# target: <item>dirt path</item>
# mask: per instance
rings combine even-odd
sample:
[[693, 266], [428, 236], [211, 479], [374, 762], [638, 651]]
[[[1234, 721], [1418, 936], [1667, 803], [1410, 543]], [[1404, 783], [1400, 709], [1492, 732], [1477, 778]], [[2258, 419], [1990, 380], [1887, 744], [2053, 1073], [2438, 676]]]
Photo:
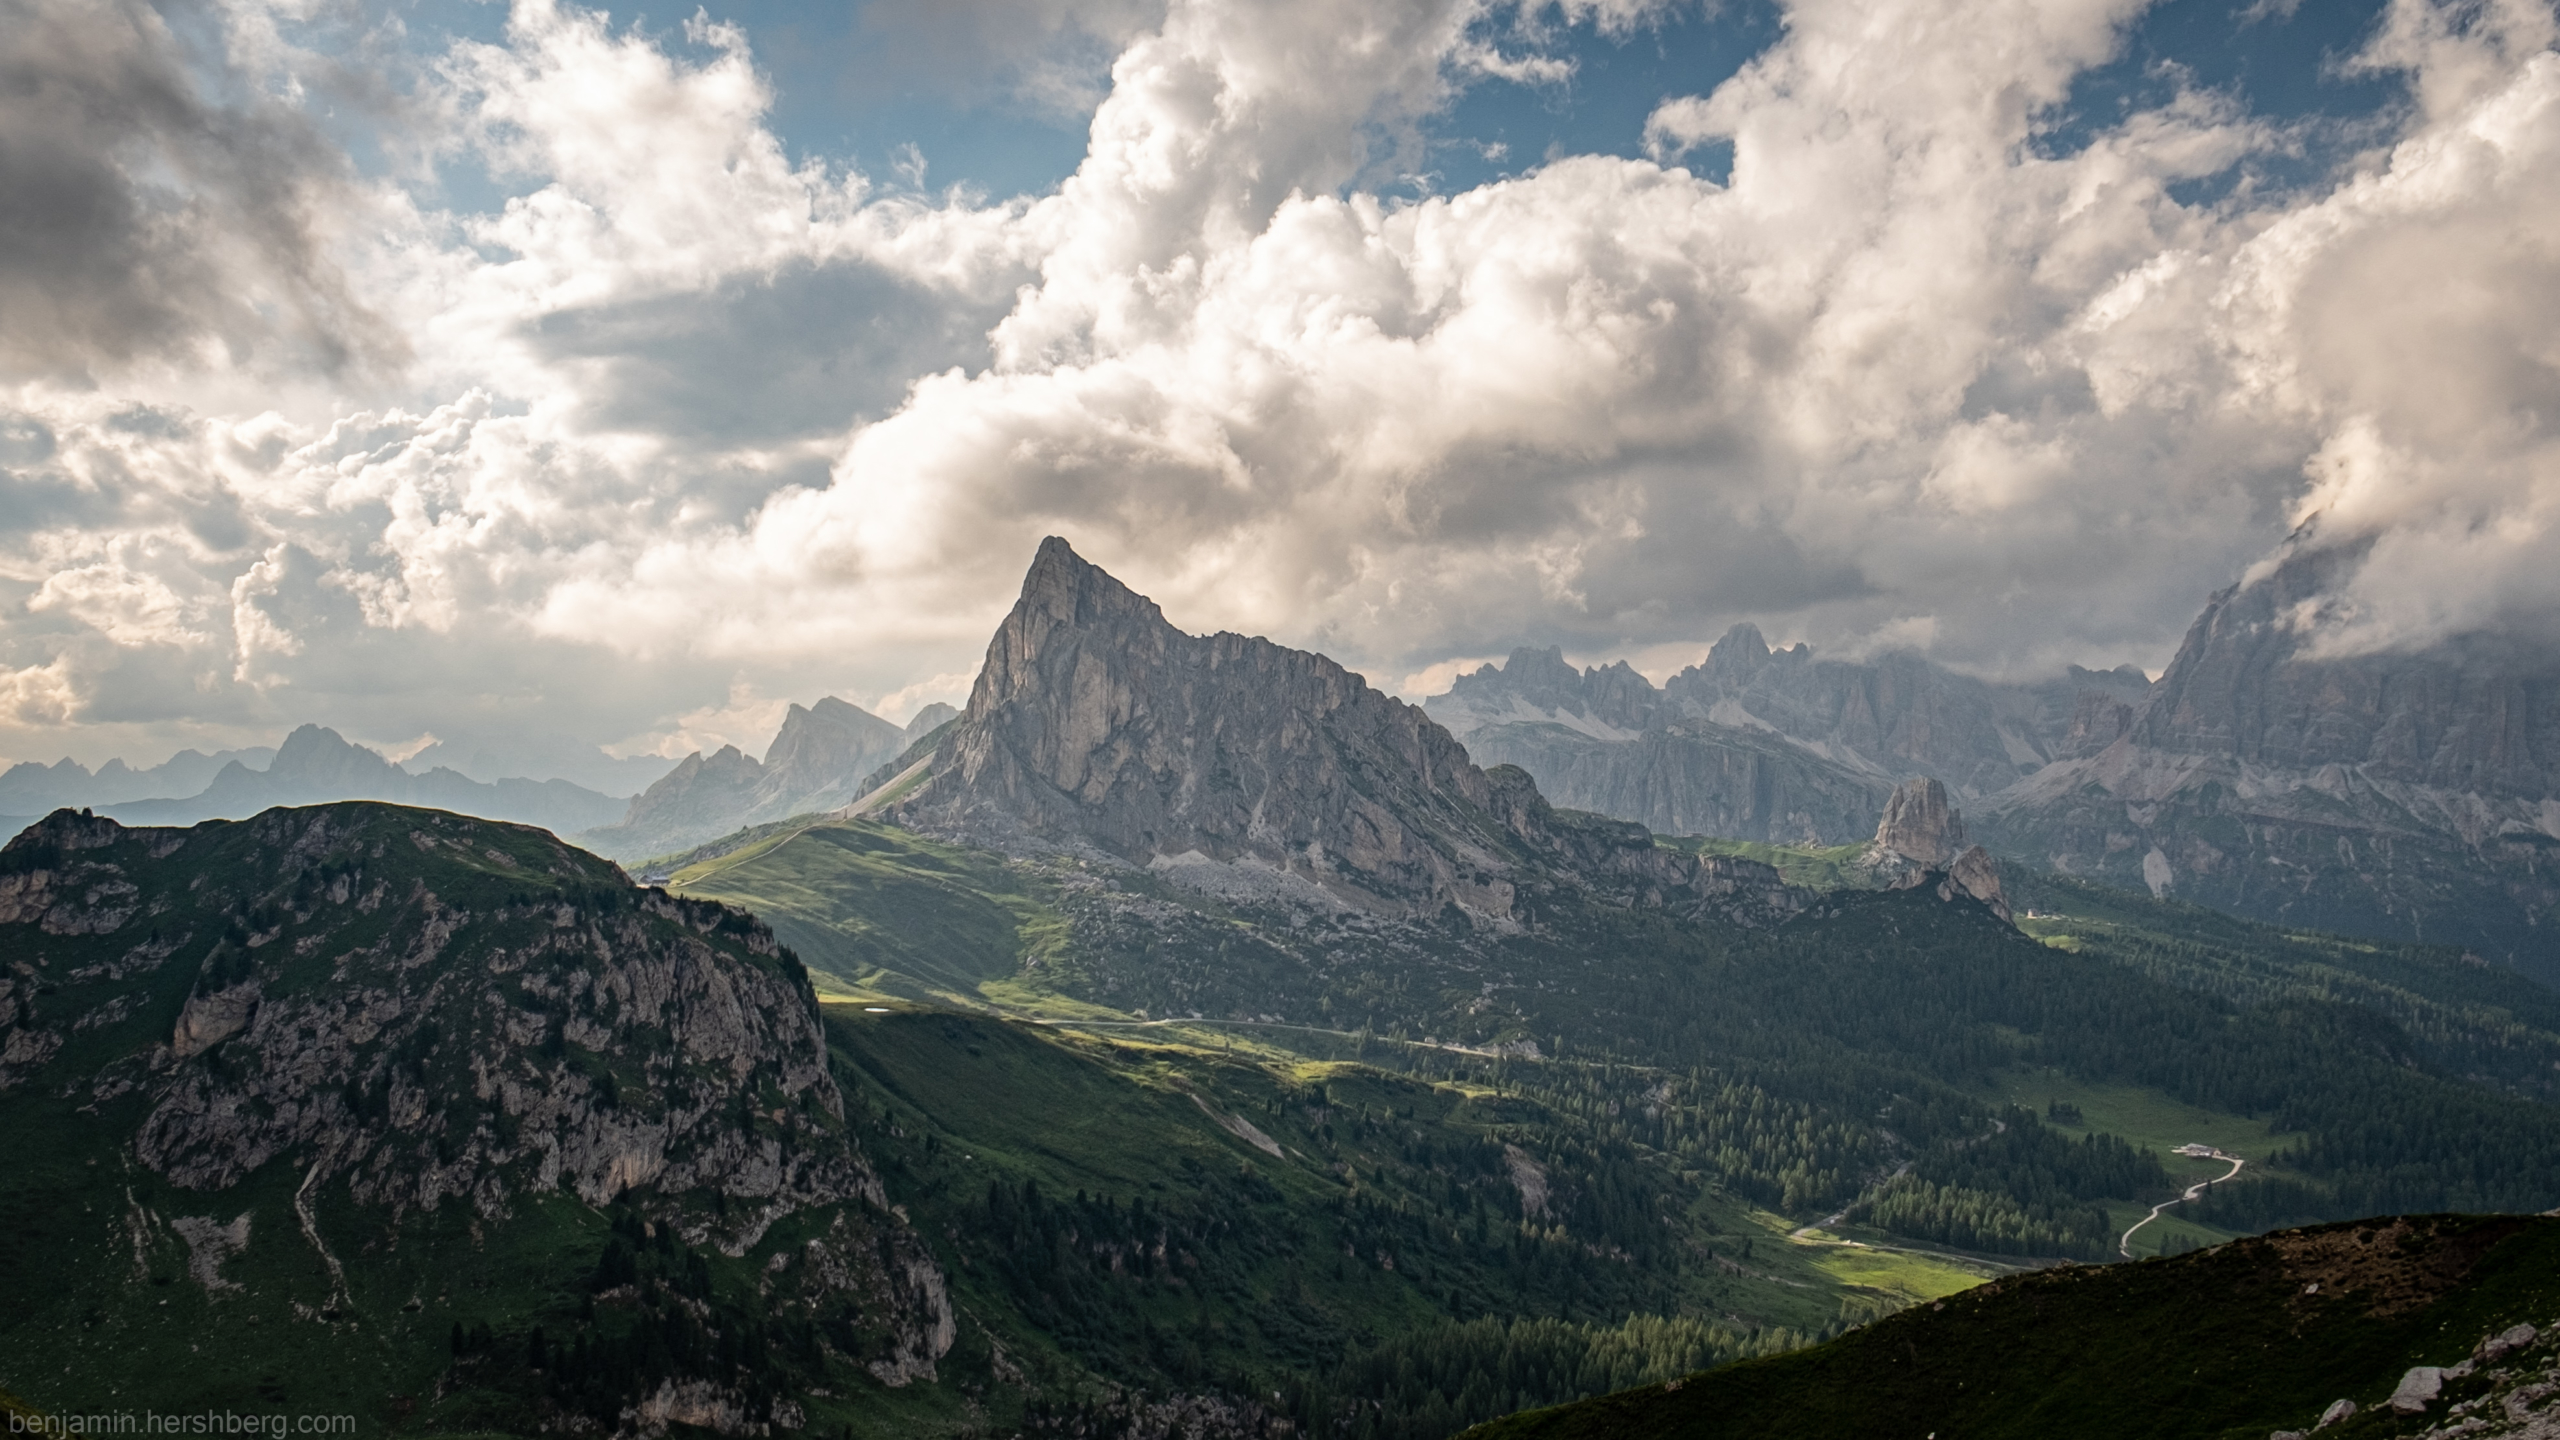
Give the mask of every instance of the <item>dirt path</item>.
[[2134, 1258], [2129, 1244], [2136, 1232], [2158, 1218], [2168, 1208], [2198, 1198], [2212, 1185], [2226, 1182], [2238, 1175], [2246, 1163], [2242, 1158], [2216, 1151], [2209, 1158], [2227, 1161], [2231, 1168], [2225, 1175], [2196, 1183], [2177, 1197], [2154, 1206], [2149, 1214], [2129, 1228], [2120, 1239], [2120, 1255], [2127, 1259]]

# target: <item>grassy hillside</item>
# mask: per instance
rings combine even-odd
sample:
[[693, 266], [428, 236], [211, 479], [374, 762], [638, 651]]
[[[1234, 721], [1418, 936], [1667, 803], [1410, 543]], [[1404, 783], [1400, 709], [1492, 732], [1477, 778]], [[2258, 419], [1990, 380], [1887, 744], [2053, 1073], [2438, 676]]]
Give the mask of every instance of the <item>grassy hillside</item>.
[[[1469, 1432], [1470, 1440], [1742, 1440], [1836, 1440], [1841, 1437], [1961, 1436], [1977, 1440], [2088, 1436], [2122, 1440], [2258, 1440], [2279, 1429], [2307, 1432], [2336, 1399], [2354, 1400], [2363, 1413], [2320, 1434], [2346, 1440], [2416, 1434], [2477, 1397], [2520, 1395], [2520, 1406], [2543, 1400], [2551, 1387], [2528, 1388], [2554, 1359], [2549, 1333], [2560, 1310], [2560, 1219], [2435, 1217], [2280, 1232], [2180, 1258], [2018, 1275], [1893, 1317], [1809, 1350], [1735, 1365], [1582, 1403], [1511, 1417]], [[2425, 1415], [2402, 1416], [2380, 1408], [2409, 1367], [2456, 1365], [2482, 1340], [2521, 1322], [2545, 1332], [2538, 1347], [2451, 1382]]]
[[[1271, 1406], [1308, 1434], [1444, 1433], [1466, 1422], [1748, 1354], [1774, 1353], [1912, 1301], [1959, 1290], [2007, 1267], [1918, 1256], [1885, 1272], [1834, 1268], [1834, 1249], [1788, 1243], [1786, 1221], [1726, 1195], [1700, 1194], [1630, 1154], [1595, 1153], [1586, 1128], [1475, 1073], [1428, 1076], [1204, 1045], [1198, 1035], [1092, 1036], [1043, 1025], [894, 1005], [830, 1005], [830, 1030], [855, 1124], [891, 1192], [936, 1242], [962, 1306], [1041, 1389], [1053, 1418], [1104, 1405], [1107, 1388], [1282, 1397]], [[1663, 1217], [1658, 1243], [1624, 1249], [1627, 1210]], [[1446, 1386], [1408, 1385], [1417, 1362], [1442, 1372]]]
[[[2560, 1198], [2560, 1115], [2483, 1076], [2511, 1049], [2539, 1044], [2538, 999], [2450, 956], [2380, 953], [2100, 891], [2038, 896], [2040, 936], [1923, 893], [1837, 889], [1807, 917], [1752, 933], [1541, 894], [1523, 932], [1264, 911], [1176, 889], [1154, 876], [1057, 862], [1005, 862], [858, 821], [743, 850], [676, 877], [677, 886], [775, 914], [803, 952], [869, 992], [986, 1016], [936, 1020], [956, 1035], [1004, 1025], [1154, 1096], [1271, 1189], [1224, 1193], [1227, 1208], [1273, 1205], [1259, 1229], [1345, 1263], [1326, 1283], [1350, 1285], [1379, 1246], [1328, 1207], [1389, 1194], [1414, 1247], [1388, 1290], [1324, 1290], [1301, 1313], [1249, 1279], [1298, 1255], [1230, 1256], [1235, 1310], [1208, 1309], [1178, 1357], [1151, 1348], [1145, 1323], [1096, 1300], [1072, 1325], [1019, 1293], [1009, 1310], [1043, 1335], [1092, 1332], [1058, 1359], [1142, 1387], [1261, 1387], [1291, 1396], [1402, 1393], [1394, 1434], [1441, 1434], [1493, 1390], [1529, 1316], [1600, 1327], [1629, 1313], [1727, 1325], [1718, 1354], [1880, 1316], [2011, 1266], [2114, 1258], [2118, 1234], [2152, 1204], [2226, 1167], [2169, 1153], [2197, 1141], [2248, 1157], [2243, 1178], [2143, 1229], [2138, 1253], [2187, 1250], [2276, 1225], [2399, 1210], [2544, 1208]], [[1045, 1195], [1123, 1193], [1133, 1179], [1062, 1168], [1069, 1156], [1117, 1153], [1077, 1117], [1118, 1112], [1063, 1078], [1024, 1090], [983, 1073], [992, 1056], [1033, 1053], [980, 1036], [972, 1053], [880, 1072], [969, 1077], [946, 1088], [905, 1080], [916, 1117]], [[1401, 1117], [1405, 1148], [1358, 1161], [1312, 1141], [1310, 1087], [1423, 1086], [1412, 1100], [1363, 1102]], [[1556, 1193], [1574, 1192], [1552, 1278], [1534, 1246], [1496, 1256], [1498, 1238], [1538, 1231], [1494, 1155], [1533, 1150]], [[1258, 1150], [1167, 1092], [1159, 1069], [1217, 1088], [1282, 1154]], [[1310, 1355], [1367, 1345], [1383, 1369], [1327, 1375]], [[1844, 853], [1795, 856], [1799, 879], [1837, 879]], [[1630, 1373], [1540, 1361], [1551, 1385]], [[1577, 1354], [1634, 1353], [1593, 1329]], [[1318, 1424], [1330, 1405], [1291, 1400], [1300, 1423]], [[1053, 1123], [1047, 1094], [1076, 1097]]]

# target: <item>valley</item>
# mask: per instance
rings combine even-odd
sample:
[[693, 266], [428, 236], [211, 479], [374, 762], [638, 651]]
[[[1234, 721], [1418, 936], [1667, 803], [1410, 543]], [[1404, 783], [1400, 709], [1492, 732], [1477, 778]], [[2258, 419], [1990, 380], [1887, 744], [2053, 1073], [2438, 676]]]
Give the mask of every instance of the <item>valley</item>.
[[[1777, 1406], [1887, 1336], [1945, 1335], [1963, 1372], [2020, 1297], [2135, 1294], [2165, 1315], [2181, 1282], [2085, 1277], [2217, 1274], [2261, 1234], [2387, 1215], [2534, 1213], [2560, 1199], [2560, 1004], [2531, 980], [2462, 951], [2300, 932], [1989, 859], [1933, 778], [1891, 786], [1864, 844], [1657, 838], [1641, 826], [1553, 806], [1522, 770], [1478, 768], [1444, 730], [1317, 655], [1175, 629], [1145, 600], [1055, 543], [1036, 562], [966, 711], [874, 747], [844, 804], [757, 823], [638, 865], [648, 884], [537, 829], [360, 801], [162, 830], [59, 810], [0, 849], [0, 1120], [27, 1158], [0, 1181], [0, 1282], [40, 1301], [0, 1325], [7, 1391], [47, 1415], [184, 1401], [347, 1408], [403, 1433], [1287, 1436], [1435, 1440], [1482, 1422], [1543, 1434], [1639, 1434], [1674, 1381]], [[2470, 1258], [2428, 1271], [2464, 1323], [2522, 1299], [2472, 1262], [2543, 1232], [2434, 1221], [2396, 1231]], [[2075, 1323], [2139, 1368], [2219, 1333]], [[2415, 1342], [2396, 1319], [2302, 1373], [2297, 1390]], [[1898, 1380], [1837, 1404], [1896, 1404]]]

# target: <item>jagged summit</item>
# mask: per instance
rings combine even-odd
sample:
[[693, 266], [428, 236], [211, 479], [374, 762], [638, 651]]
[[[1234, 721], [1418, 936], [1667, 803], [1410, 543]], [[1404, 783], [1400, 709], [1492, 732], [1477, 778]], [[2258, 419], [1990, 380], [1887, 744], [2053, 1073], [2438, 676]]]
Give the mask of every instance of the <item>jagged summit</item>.
[[1160, 609], [1053, 537], [1042, 543], [1016, 605], [994, 634], [967, 708], [937, 753], [931, 779], [895, 809], [902, 823], [1010, 847], [1024, 841], [1097, 850], [1140, 865], [1243, 864], [1369, 899], [1509, 914], [1514, 869], [1544, 844], [1544, 804], [1525, 774], [1487, 775], [1441, 726], [1323, 656], [1232, 633], [1193, 637], [1167, 622]]
[[1899, 786], [1888, 800], [1872, 844], [1923, 866], [1944, 868], [1966, 847], [1966, 833], [1961, 814], [1953, 808], [1943, 785], [1933, 777], [1922, 777]]
[[2010, 917], [1995, 861], [1981, 845], [1968, 845], [1962, 814], [1951, 804], [1946, 789], [1935, 777], [1919, 777], [1897, 787], [1888, 801], [1872, 841], [1861, 858], [1861, 864], [1894, 889], [1924, 885], [1933, 876], [1941, 877], [1941, 898], [1954, 899], [1958, 890], [1987, 905], [2004, 920]]
[[1749, 622], [1741, 622], [1732, 626], [1710, 649], [1706, 664], [1709, 668], [1738, 670], [1746, 675], [1771, 659], [1772, 652], [1757, 626]]
[[857, 797], [867, 776], [950, 713], [948, 705], [929, 706], [904, 728], [837, 697], [826, 696], [807, 706], [792, 704], [761, 762], [730, 745], [711, 754], [693, 753], [633, 801], [618, 823], [587, 831], [579, 840], [602, 853], [635, 860], [696, 846], [745, 827], [836, 808]]

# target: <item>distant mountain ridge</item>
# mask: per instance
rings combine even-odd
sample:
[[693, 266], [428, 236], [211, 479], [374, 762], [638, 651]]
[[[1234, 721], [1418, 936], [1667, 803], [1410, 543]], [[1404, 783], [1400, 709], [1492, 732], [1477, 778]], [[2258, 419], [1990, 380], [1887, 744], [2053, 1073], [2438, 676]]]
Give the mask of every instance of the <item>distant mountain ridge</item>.
[[632, 796], [652, 785], [674, 767], [674, 760], [651, 754], [617, 757], [598, 746], [563, 734], [539, 732], [489, 734], [472, 728], [435, 739], [399, 763], [413, 774], [424, 774], [439, 767], [453, 770], [471, 779], [491, 783], [511, 778], [567, 780], [602, 794]]
[[1775, 652], [1746, 624], [1658, 689], [1624, 664], [1576, 671], [1556, 650], [1522, 650], [1425, 702], [1483, 764], [1519, 764], [1559, 803], [1637, 821], [1660, 832], [1830, 846], [1859, 840], [1894, 782], [1934, 775], [1971, 808], [1977, 839], [2011, 859], [2287, 925], [2464, 946], [2560, 985], [2560, 660], [2528, 645], [2471, 635], [2412, 652], [2328, 660], [2311, 651], [2304, 617], [2322, 606], [2361, 553], [2351, 547], [2297, 552], [2259, 578], [2214, 595], [2156, 685], [2129, 666], [2023, 685], [1975, 681], [1908, 653], [1862, 662], [1822, 660], [1801, 645]]
[[349, 800], [374, 800], [423, 806], [570, 833], [590, 827], [619, 810], [625, 802], [561, 780], [505, 780], [489, 785], [440, 768], [415, 776], [366, 747], [350, 743], [332, 729], [307, 723], [291, 733], [263, 771], [234, 760], [222, 766], [200, 793], [183, 798], [158, 798], [95, 806], [98, 811], [128, 824], [182, 826], [210, 819], [245, 819], [272, 807]]
[[762, 762], [729, 745], [707, 756], [695, 751], [630, 803], [626, 812], [578, 837], [580, 842], [615, 858], [635, 860], [689, 849], [743, 828], [803, 814], [837, 809], [857, 798], [867, 776], [957, 713], [947, 703], [928, 704], [904, 728], [830, 695], [809, 706], [791, 705]]
[[1424, 703], [1484, 764], [1515, 763], [1535, 775], [1554, 802], [1641, 822], [1657, 832], [1815, 845], [1846, 844], [1865, 835], [1897, 781], [1935, 777], [1966, 799], [1994, 793], [2054, 759], [2091, 750], [2092, 714], [2112, 725], [2112, 707], [2140, 697], [2151, 683], [2137, 669], [2081, 670], [2035, 685], [1997, 685], [1950, 672], [1913, 653], [1891, 654], [1869, 663], [1820, 659], [1804, 644], [1773, 652], [1755, 625], [1730, 628], [1701, 663], [1678, 673], [1659, 688], [1623, 662], [1576, 671], [1557, 649], [1516, 651], [1503, 667], [1484, 666]]
[[82, 808], [137, 800], [175, 798], [200, 793], [227, 764], [239, 763], [254, 771], [266, 768], [277, 754], [273, 747], [255, 747], [204, 754], [192, 749], [183, 750], [156, 767], [131, 768], [120, 758], [110, 758], [94, 772], [67, 757], [50, 766], [24, 761], [0, 773], [0, 813], [38, 815], [60, 808]]

